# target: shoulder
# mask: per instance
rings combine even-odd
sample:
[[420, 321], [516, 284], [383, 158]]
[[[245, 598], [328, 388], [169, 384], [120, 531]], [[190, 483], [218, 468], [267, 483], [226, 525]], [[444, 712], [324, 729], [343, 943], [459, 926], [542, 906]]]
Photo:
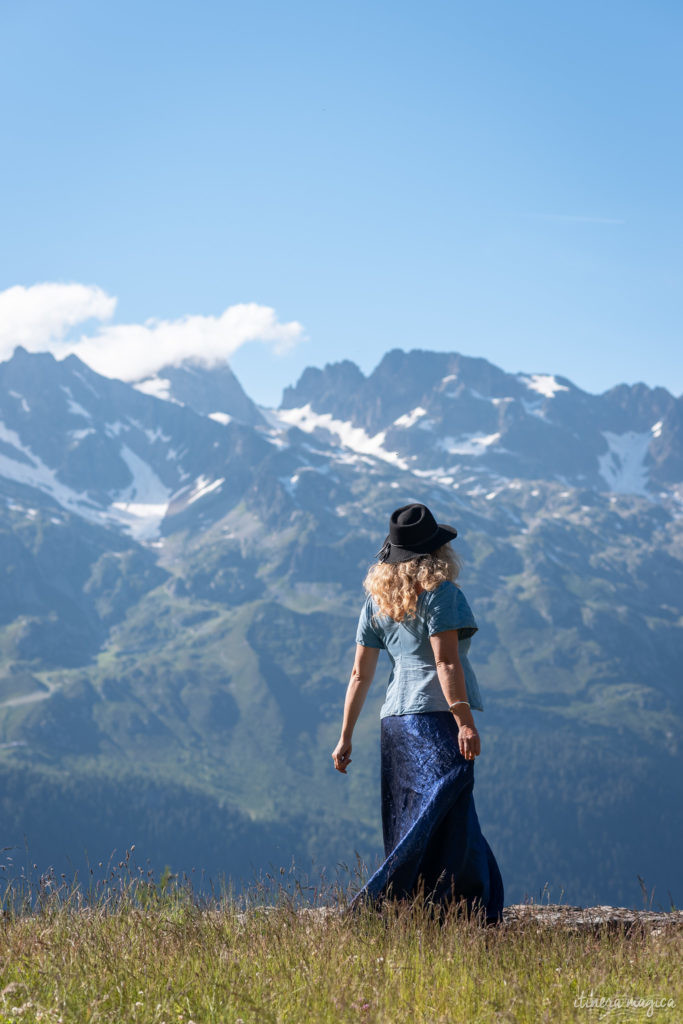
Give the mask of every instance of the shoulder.
[[428, 603], [426, 607], [426, 614], [430, 635], [452, 629], [459, 629], [461, 639], [472, 635], [478, 628], [472, 611], [462, 589], [452, 581], [444, 581], [430, 593]]
[[362, 611], [369, 618], [376, 617], [378, 612], [378, 608], [371, 594], [368, 594], [364, 601]]
[[450, 594], [461, 592], [460, 587], [453, 580], [445, 580], [436, 587], [433, 593]]
[[360, 619], [368, 625], [372, 629], [376, 631], [381, 631], [383, 623], [386, 618], [380, 611], [378, 606], [371, 594], [368, 594], [364, 600], [360, 614]]
[[426, 603], [431, 607], [439, 606], [444, 603], [451, 603], [458, 601], [462, 592], [458, 586], [452, 580], [445, 580], [432, 590], [427, 592], [426, 599]]

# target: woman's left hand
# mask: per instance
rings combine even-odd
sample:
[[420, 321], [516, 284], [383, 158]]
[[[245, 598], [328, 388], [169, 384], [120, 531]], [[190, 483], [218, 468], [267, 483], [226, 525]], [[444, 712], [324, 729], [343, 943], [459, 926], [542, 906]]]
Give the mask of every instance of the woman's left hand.
[[465, 759], [469, 760], [473, 760], [481, 753], [481, 746], [479, 734], [475, 726], [463, 724], [459, 727], [458, 739], [460, 752]]
[[332, 754], [335, 769], [345, 774], [347, 766], [351, 763], [351, 759], [350, 755], [352, 750], [352, 746], [351, 741], [346, 741], [341, 738]]

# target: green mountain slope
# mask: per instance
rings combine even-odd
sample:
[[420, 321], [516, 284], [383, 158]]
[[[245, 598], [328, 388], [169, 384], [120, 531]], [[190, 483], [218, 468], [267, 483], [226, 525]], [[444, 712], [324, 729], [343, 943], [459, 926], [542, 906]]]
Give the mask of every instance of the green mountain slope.
[[[178, 870], [244, 876], [245, 866], [275, 862], [323, 865], [328, 872], [360, 855], [370, 869], [380, 855], [378, 717], [389, 667], [383, 660], [357, 729], [349, 777], [333, 772], [330, 756], [340, 726], [365, 562], [341, 566], [335, 546], [319, 547], [321, 568], [348, 580], [347, 585], [297, 581], [296, 555], [310, 522], [303, 514], [296, 530], [280, 532], [276, 546], [265, 524], [249, 538], [234, 538], [234, 523], [248, 511], [237, 509], [186, 545], [177, 538], [160, 555], [153, 579], [145, 562], [127, 556], [127, 608], [111, 623], [96, 658], [83, 649], [78, 667], [55, 669], [49, 657], [13, 661], [8, 678], [20, 680], [0, 708], [1, 752], [5, 773], [13, 766], [34, 796], [24, 804], [21, 784], [7, 785], [3, 806], [5, 835], [16, 842], [25, 831], [32, 849], [53, 863], [62, 842], [73, 860], [85, 848], [101, 857], [129, 844]], [[472, 526], [463, 529], [466, 566], [461, 581], [481, 625], [471, 651], [486, 703], [479, 720], [483, 743], [475, 790], [482, 825], [500, 860], [511, 900], [537, 894], [545, 883], [571, 901], [639, 902], [638, 873], [663, 901], [676, 884], [676, 850], [681, 838], [673, 817], [680, 767], [680, 692], [675, 688], [680, 622], [662, 597], [661, 576], [666, 574], [673, 601], [683, 573], [675, 525], [639, 500], [622, 500], [618, 512], [609, 501], [583, 522], [578, 499], [561, 498], [548, 486], [541, 512], [521, 497], [514, 511], [520, 521], [496, 540]], [[65, 831], [52, 827], [55, 808]], [[99, 610], [103, 629], [110, 605]], [[92, 592], [92, 570], [83, 591]]]

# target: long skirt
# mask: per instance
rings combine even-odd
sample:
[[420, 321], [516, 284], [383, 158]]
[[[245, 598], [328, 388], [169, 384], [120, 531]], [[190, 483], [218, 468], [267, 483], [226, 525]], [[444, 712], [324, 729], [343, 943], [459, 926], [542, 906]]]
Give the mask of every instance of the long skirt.
[[380, 904], [386, 898], [413, 899], [420, 890], [428, 900], [443, 910], [452, 902], [465, 904], [467, 913], [481, 915], [487, 924], [502, 921], [504, 887], [498, 864], [481, 830], [473, 798], [474, 762], [463, 757], [458, 746], [458, 727], [451, 712], [445, 711], [391, 716], [381, 718], [381, 793], [384, 848], [386, 859], [351, 902], [348, 910], [353, 911], [362, 903]]

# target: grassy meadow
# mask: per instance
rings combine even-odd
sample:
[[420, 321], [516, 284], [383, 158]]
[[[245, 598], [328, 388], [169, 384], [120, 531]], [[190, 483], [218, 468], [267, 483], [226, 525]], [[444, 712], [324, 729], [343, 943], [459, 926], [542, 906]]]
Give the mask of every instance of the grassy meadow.
[[[297, 879], [294, 869], [260, 881], [238, 896], [227, 890], [199, 899], [187, 877], [181, 882], [166, 871], [158, 881], [140, 868], [133, 870], [127, 858], [108, 869], [108, 877], [79, 884], [50, 874], [5, 881], [0, 939], [0, 1023], [119, 1024], [339, 1024], [343, 1022], [524, 1022], [658, 1020], [673, 1024], [683, 1005], [680, 926], [573, 931], [562, 923], [549, 927], [532, 920], [487, 927], [455, 906], [440, 922], [423, 902], [386, 902], [380, 912], [365, 908], [354, 915], [343, 914], [351, 893], [325, 885], [312, 892]], [[617, 1008], [614, 1000], [631, 996], [642, 1004]]]

